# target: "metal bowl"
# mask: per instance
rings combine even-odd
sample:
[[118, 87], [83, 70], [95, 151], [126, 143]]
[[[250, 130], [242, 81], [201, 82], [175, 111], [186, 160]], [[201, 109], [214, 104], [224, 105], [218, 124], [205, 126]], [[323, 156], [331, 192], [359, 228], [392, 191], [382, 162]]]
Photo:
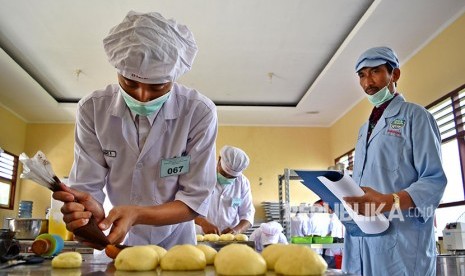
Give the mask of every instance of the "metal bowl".
[[48, 219], [20, 218], [7, 218], [8, 222], [9, 229], [15, 232], [15, 239], [31, 240], [35, 239], [39, 235], [43, 233], [48, 233]]

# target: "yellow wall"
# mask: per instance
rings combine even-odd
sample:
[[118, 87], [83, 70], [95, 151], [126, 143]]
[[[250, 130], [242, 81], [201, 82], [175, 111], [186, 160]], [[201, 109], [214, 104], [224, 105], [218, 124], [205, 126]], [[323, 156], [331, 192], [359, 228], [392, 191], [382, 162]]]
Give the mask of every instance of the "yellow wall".
[[[32, 157], [39, 149], [45, 154], [53, 166], [53, 170], [58, 177], [62, 179], [63, 177], [68, 175], [72, 165], [73, 159], [74, 124], [29, 124], [27, 128], [27, 142], [24, 150], [26, 154]], [[50, 207], [51, 195], [51, 191], [29, 180], [22, 180], [20, 192], [20, 196], [22, 200], [33, 200], [33, 217], [38, 218], [44, 218], [46, 209]]]
[[[328, 150], [330, 146], [328, 142], [329, 138], [329, 128], [302, 128], [280, 127], [236, 127], [220, 126], [217, 141], [217, 153], [225, 145], [230, 145], [238, 147], [242, 149], [248, 154], [251, 161], [249, 167], [243, 172], [251, 182], [253, 199], [257, 210], [256, 217], [256, 221], [264, 220], [265, 216], [264, 211], [260, 204], [264, 201], [278, 201], [278, 176], [283, 174], [285, 168], [298, 169], [325, 169], [332, 164], [332, 160]], [[291, 204], [296, 205], [302, 202], [313, 203], [318, 197], [297, 181], [292, 181], [290, 189], [290, 198]]]
[[[27, 124], [21, 119], [0, 105], [0, 145], [3, 149], [16, 155], [22, 153], [25, 144]], [[6, 217], [15, 217], [17, 213], [19, 200], [20, 200], [18, 188], [16, 188], [14, 210], [0, 209], [0, 226], [4, 225], [3, 224], [3, 219]]]
[[[415, 55], [411, 58], [405, 64], [401, 64], [401, 77], [398, 83], [398, 91], [402, 93], [407, 100], [425, 106], [444, 95], [465, 84], [465, 56], [464, 52], [465, 44], [465, 15], [463, 15], [436, 37]], [[332, 155], [335, 158], [354, 148], [359, 127], [367, 120], [372, 108], [365, 98], [332, 126], [330, 131], [331, 143], [333, 150]], [[364, 93], [360, 87], [360, 93]]]

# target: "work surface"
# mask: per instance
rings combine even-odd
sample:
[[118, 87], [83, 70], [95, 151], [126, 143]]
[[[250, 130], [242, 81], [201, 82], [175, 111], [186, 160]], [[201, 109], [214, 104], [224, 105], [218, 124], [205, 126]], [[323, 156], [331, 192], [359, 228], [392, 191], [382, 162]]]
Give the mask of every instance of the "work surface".
[[[94, 276], [123, 275], [146, 276], [150, 275], [157, 276], [161, 275], [168, 276], [212, 276], [217, 275], [213, 266], [209, 266], [205, 269], [200, 271], [179, 271], [175, 272], [171, 271], [163, 271], [159, 269], [155, 271], [139, 272], [116, 271], [111, 259], [110, 259], [103, 255], [82, 254], [84, 261], [81, 268], [73, 269], [53, 269], [51, 266], [51, 260], [45, 260], [45, 262], [41, 264], [27, 265], [22, 265], [11, 267], [7, 269], [0, 270], [0, 275], [3, 276], [24, 275], [39, 276], [81, 276]], [[354, 275], [352, 274], [345, 274], [338, 270], [328, 270], [325, 275]], [[276, 275], [273, 271], [268, 271], [266, 276]]]

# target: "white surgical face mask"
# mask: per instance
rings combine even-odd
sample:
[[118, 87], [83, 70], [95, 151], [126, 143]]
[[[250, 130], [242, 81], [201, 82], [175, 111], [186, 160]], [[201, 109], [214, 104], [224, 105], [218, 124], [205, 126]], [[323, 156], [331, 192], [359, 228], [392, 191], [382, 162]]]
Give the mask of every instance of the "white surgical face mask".
[[146, 102], [141, 102], [133, 98], [133, 97], [126, 93], [122, 87], [120, 87], [120, 91], [126, 104], [132, 111], [141, 116], [148, 116], [159, 110], [168, 99], [170, 95], [171, 91], [167, 93], [162, 96], [150, 101]]

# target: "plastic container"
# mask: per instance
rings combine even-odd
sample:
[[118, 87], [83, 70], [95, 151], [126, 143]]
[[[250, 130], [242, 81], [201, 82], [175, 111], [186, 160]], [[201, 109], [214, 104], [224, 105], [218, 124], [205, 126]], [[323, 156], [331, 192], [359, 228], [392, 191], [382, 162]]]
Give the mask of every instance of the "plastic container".
[[56, 200], [52, 198], [51, 201], [51, 205], [48, 224], [48, 233], [50, 234], [54, 234], [58, 235], [64, 240], [69, 241], [73, 240], [73, 233], [67, 230], [65, 222], [63, 220], [63, 215], [60, 210], [64, 203], [60, 201]]
[[54, 256], [61, 252], [63, 250], [64, 246], [64, 241], [62, 237], [58, 235], [54, 234], [41, 234], [36, 238], [32, 244], [31, 249], [32, 252], [38, 255], [43, 256]]
[[329, 244], [333, 243], [333, 237], [331, 236], [324, 236], [318, 237], [320, 236], [314, 236], [313, 239], [313, 243], [318, 244]]
[[335, 264], [335, 268], [337, 269], [341, 269], [342, 265], [342, 255], [336, 254], [335, 256], [334, 254]]
[[303, 236], [305, 237], [299, 236], [294, 236], [292, 237], [291, 238], [291, 243], [296, 244], [312, 244], [312, 236]]

